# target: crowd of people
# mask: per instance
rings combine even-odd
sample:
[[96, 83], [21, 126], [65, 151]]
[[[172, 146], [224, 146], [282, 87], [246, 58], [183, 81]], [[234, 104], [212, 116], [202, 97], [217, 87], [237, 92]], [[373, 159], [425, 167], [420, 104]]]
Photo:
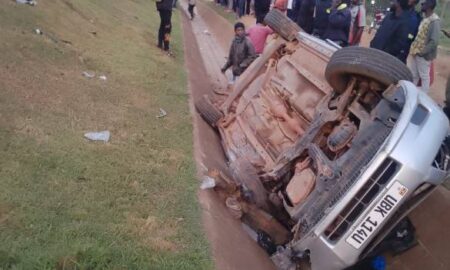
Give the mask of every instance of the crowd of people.
[[[270, 28], [263, 25], [264, 18], [271, 8], [280, 10], [301, 27], [303, 31], [322, 39], [331, 41], [342, 47], [360, 45], [366, 23], [366, 12], [364, 3], [360, 0], [228, 0], [214, 0], [219, 4], [232, 11], [235, 11], [238, 17], [247, 14], [255, 14], [257, 24], [246, 32], [242, 24], [235, 24], [236, 35], [230, 50], [229, 60], [222, 71], [233, 65], [233, 74], [235, 78], [240, 75], [251, 60], [256, 58], [262, 52], [266, 38], [271, 32]], [[381, 50], [397, 58], [409, 67], [413, 75], [414, 83], [419, 86], [425, 92], [429, 92], [432, 69], [432, 61], [436, 58], [440, 32], [440, 19], [434, 11], [436, 7], [436, 0], [424, 0], [421, 4], [420, 11], [417, 10], [418, 0], [393, 0], [388, 12], [370, 43], [370, 47]], [[448, 32], [441, 30], [445, 35]], [[239, 63], [245, 63], [242, 67]], [[245, 34], [247, 33], [248, 41]]]
[[[235, 23], [235, 37], [232, 42], [227, 63], [222, 69], [222, 73], [232, 66], [233, 77], [237, 78], [263, 50], [267, 37], [273, 32], [270, 28], [264, 25], [264, 18], [271, 9], [277, 9], [284, 13], [301, 27], [303, 31], [322, 39], [331, 41], [342, 47], [360, 45], [366, 23], [366, 12], [363, 0], [215, 0], [217, 5], [221, 5], [228, 10], [235, 12], [237, 17], [253, 14], [256, 18], [256, 24], [246, 31], [243, 23]], [[434, 11], [436, 7], [436, 0], [423, 0], [419, 12], [416, 7], [419, 0], [393, 0], [390, 8], [370, 43], [370, 47], [381, 50], [397, 58], [408, 66], [412, 72], [414, 83], [419, 86], [424, 92], [428, 92], [430, 87], [432, 70], [432, 61], [436, 58], [440, 32], [440, 19]], [[170, 53], [169, 46], [170, 40], [172, 8], [176, 5], [177, 0], [157, 0], [156, 5], [161, 18], [158, 37], [158, 47]], [[195, 0], [188, 0], [189, 12], [192, 20], [194, 17]], [[445, 35], [449, 33], [441, 30]]]

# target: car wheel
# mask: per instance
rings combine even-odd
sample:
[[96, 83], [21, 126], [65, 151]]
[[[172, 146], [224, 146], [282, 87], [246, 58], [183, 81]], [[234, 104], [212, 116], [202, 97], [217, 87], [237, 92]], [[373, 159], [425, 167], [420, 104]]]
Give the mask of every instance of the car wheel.
[[412, 74], [406, 65], [396, 58], [382, 51], [373, 48], [355, 47], [346, 47], [335, 52], [332, 56], [326, 68], [325, 76], [329, 84], [339, 93], [345, 90], [352, 75], [359, 75], [364, 76], [383, 84], [387, 86], [396, 83], [400, 80], [405, 80], [412, 81]]
[[264, 19], [265, 23], [275, 31], [278, 34], [285, 39], [289, 41], [293, 41], [296, 37], [297, 33], [302, 30], [297, 24], [290, 19], [284, 14], [278, 10], [272, 9], [266, 16]]
[[215, 106], [211, 103], [210, 99], [205, 95], [199, 101], [195, 103], [195, 107], [202, 117], [210, 126], [215, 127], [216, 127], [217, 123], [223, 116], [222, 112]]
[[243, 187], [244, 195], [249, 201], [265, 211], [269, 210], [268, 201], [268, 195], [257, 173], [256, 169], [250, 162], [245, 159], [238, 159], [231, 163], [230, 166], [231, 169], [236, 182]]

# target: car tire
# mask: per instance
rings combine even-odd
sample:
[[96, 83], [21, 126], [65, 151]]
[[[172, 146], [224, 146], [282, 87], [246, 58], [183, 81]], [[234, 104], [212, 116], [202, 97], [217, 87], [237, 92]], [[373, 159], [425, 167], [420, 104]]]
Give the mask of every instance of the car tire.
[[205, 94], [200, 100], [195, 103], [195, 107], [201, 116], [210, 126], [215, 127], [217, 126], [217, 123], [223, 116], [222, 112], [215, 106], [211, 103], [210, 99]]
[[238, 159], [231, 163], [230, 166], [232, 172], [235, 180], [237, 184], [243, 186], [244, 192], [248, 192], [248, 196], [249, 202], [254, 204], [258, 207], [264, 210], [269, 210], [268, 199], [268, 194], [258, 175], [256, 168], [248, 161], [245, 159]]
[[326, 68], [325, 75], [328, 82], [333, 89], [339, 93], [343, 92], [346, 88], [352, 74], [353, 75], [359, 75], [367, 77], [385, 85], [386, 86], [397, 83], [400, 80], [412, 81], [412, 74], [406, 65], [396, 58], [382, 51], [373, 48], [355, 47], [345, 47], [335, 52], [332, 56]]
[[266, 16], [264, 19], [265, 23], [275, 31], [275, 32], [288, 41], [292, 41], [296, 39], [297, 33], [302, 30], [298, 25], [277, 9], [272, 9]]

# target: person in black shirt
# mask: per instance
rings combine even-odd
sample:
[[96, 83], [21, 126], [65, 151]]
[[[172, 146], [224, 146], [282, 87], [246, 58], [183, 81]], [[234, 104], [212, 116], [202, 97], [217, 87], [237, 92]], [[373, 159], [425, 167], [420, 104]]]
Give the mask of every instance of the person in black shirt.
[[409, 31], [410, 13], [406, 12], [409, 10], [408, 0], [394, 0], [394, 2], [390, 9], [390, 11], [383, 20], [380, 27], [376, 33], [370, 44], [370, 47], [384, 51], [403, 61], [405, 60], [405, 50], [408, 46], [408, 37]]

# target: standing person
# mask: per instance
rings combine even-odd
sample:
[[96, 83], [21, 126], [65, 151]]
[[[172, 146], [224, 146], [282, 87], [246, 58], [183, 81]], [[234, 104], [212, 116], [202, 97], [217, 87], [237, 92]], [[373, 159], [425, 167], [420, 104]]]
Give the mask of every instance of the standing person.
[[408, 38], [406, 43], [405, 41], [405, 46], [402, 50], [401, 56], [399, 58], [402, 62], [406, 63], [410, 50], [410, 48], [417, 34], [421, 19], [421, 15], [415, 9], [416, 4], [417, 6], [418, 0], [409, 0], [408, 2], [409, 8], [407, 12], [409, 14], [408, 19]]
[[231, 12], [235, 9], [233, 9], [234, 5], [234, 1], [232, 0], [228, 0], [228, 6], [226, 10], [227, 12]]
[[169, 55], [170, 53], [170, 38], [171, 30], [172, 24], [171, 26], [171, 21], [173, 2], [172, 0], [157, 0], [156, 5], [158, 11], [160, 16], [160, 24], [158, 36], [158, 47], [165, 50]]
[[384, 51], [392, 55], [402, 61], [403, 59], [405, 45], [408, 41], [409, 23], [409, 15], [406, 11], [409, 9], [408, 4], [408, 0], [394, 0], [389, 12], [385, 17], [370, 44], [370, 47]]
[[238, 5], [237, 10], [238, 8], [237, 12], [238, 18], [240, 18], [245, 15], [245, 8], [246, 0], [238, 0]]
[[188, 0], [188, 10], [191, 17], [191, 20], [193, 20], [195, 16], [194, 9], [196, 4], [196, 0]]
[[245, 13], [246, 15], [250, 15], [251, 9], [251, 0], [246, 0], [246, 8]]
[[264, 20], [265, 17], [269, 11], [270, 10], [271, 0], [255, 0], [255, 14], [256, 18], [261, 18]]
[[273, 33], [273, 30], [269, 27], [265, 25], [264, 24], [261, 18], [257, 18], [256, 23], [255, 25], [249, 28], [247, 32], [248, 36], [254, 47], [255, 51], [256, 54], [260, 54], [263, 52], [267, 38], [269, 35]]
[[365, 5], [360, 1], [362, 0], [352, 0], [351, 15], [351, 25], [349, 39], [349, 45], [352, 46], [359, 46], [365, 26], [366, 26], [366, 14]]
[[245, 35], [245, 27], [243, 23], [239, 22], [234, 25], [235, 36], [232, 42], [229, 53], [228, 60], [224, 66], [221, 70], [223, 74], [228, 68], [232, 67], [233, 80], [236, 80], [245, 70], [253, 61], [256, 57], [255, 53], [255, 49], [250, 41]]
[[324, 39], [328, 39], [334, 42], [343, 47], [348, 46], [348, 40], [350, 28], [351, 20], [351, 14], [348, 5], [341, 0], [333, 0], [332, 6], [330, 12], [328, 19], [328, 25], [323, 36]]
[[296, 4], [297, 0], [288, 0], [287, 3], [287, 15], [291, 20], [296, 21], [297, 19], [298, 13], [296, 8]]
[[430, 85], [430, 69], [431, 61], [435, 59], [437, 55], [437, 50], [440, 33], [440, 20], [438, 16], [434, 11], [436, 4], [436, 0], [426, 0], [422, 5], [421, 11], [424, 13], [424, 18], [420, 24], [417, 36], [411, 46], [410, 53], [412, 56], [409, 66], [412, 72], [414, 83], [417, 84], [420, 78], [422, 91], [428, 93]]
[[303, 30], [309, 34], [312, 34], [314, 26], [314, 18], [315, 0], [302, 0], [300, 4], [298, 17], [297, 18], [297, 23]]
[[313, 31], [313, 35], [322, 38], [328, 25], [328, 18], [329, 16], [332, 3], [332, 0], [317, 0], [316, 3], [315, 14]]

